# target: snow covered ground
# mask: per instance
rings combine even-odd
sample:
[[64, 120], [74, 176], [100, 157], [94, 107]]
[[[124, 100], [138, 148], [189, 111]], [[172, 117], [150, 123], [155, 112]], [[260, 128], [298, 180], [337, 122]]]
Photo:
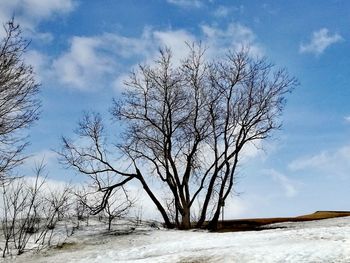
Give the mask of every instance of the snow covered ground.
[[53, 249], [34, 255], [27, 254], [17, 258], [16, 262], [65, 262], [81, 262], [85, 263], [96, 262], [179, 262], [303, 262], [350, 262], [350, 217], [339, 218], [307, 222], [274, 224], [283, 228], [259, 231], [222, 233], [211, 233], [204, 231], [181, 231], [161, 229], [155, 229], [147, 226], [137, 227], [132, 233], [126, 234], [122, 227], [112, 235], [106, 233], [94, 225], [78, 232], [67, 240], [67, 244], [60, 249]]

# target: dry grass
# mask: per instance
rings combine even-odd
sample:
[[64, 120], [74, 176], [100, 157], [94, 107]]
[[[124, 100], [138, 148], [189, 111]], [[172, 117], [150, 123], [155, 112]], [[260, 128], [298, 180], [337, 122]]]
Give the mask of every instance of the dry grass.
[[311, 214], [295, 217], [268, 218], [243, 219], [233, 220], [227, 220], [223, 222], [220, 222], [218, 232], [224, 232], [245, 231], [251, 231], [264, 230], [266, 225], [271, 224], [285, 222], [298, 222], [325, 219], [339, 217], [350, 216], [350, 211], [318, 211]]

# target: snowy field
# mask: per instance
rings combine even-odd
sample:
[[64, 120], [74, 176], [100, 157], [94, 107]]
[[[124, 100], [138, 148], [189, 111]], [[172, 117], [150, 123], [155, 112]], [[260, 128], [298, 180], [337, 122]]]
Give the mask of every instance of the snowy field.
[[97, 225], [91, 225], [82, 230], [77, 231], [75, 235], [70, 237], [65, 245], [60, 248], [54, 248], [47, 251], [32, 255], [28, 253], [15, 259], [7, 259], [8, 263], [13, 261], [30, 263], [35, 262], [81, 262], [85, 263], [92, 262], [196, 262], [322, 262], [350, 262], [350, 217], [339, 218], [316, 221], [293, 223], [283, 223], [272, 225], [284, 228], [259, 231], [223, 233], [211, 233], [204, 231], [181, 231], [161, 229], [157, 229], [147, 226], [140, 226], [132, 231], [126, 225], [115, 226], [116, 231], [109, 235]]

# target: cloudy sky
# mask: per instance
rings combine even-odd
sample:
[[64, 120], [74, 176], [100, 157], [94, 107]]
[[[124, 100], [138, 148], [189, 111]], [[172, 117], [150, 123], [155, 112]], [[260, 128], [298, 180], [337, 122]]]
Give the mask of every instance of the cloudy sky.
[[249, 149], [241, 166], [236, 189], [240, 196], [235, 196], [226, 214], [233, 217], [289, 216], [312, 212], [316, 210], [350, 210], [350, 85], [350, 3], [345, 0], [276, 1], [172, 0], [103, 0], [99, 1], [79, 0], [0, 0], [0, 21], [5, 22], [14, 15], [24, 30], [25, 36], [33, 41], [25, 59], [34, 66], [42, 86], [43, 113], [40, 120], [30, 131], [31, 145], [26, 151], [34, 156], [22, 169], [22, 173], [27, 173], [34, 161], [45, 157], [50, 177], [57, 181], [81, 182], [86, 178], [61, 169], [52, 150], [58, 148], [60, 135], [71, 135], [83, 110], [94, 110], [107, 115], [113, 97], [118, 97], [123, 88], [122, 83], [128, 73], [137, 63], [151, 61], [160, 46], [170, 46], [178, 58], [185, 54], [184, 41], [201, 41], [209, 47], [208, 53], [217, 55], [229, 48], [233, 49], [242, 44], [251, 46], [251, 50], [255, 55], [264, 56], [280, 67], [284, 67], [300, 81], [300, 85], [289, 97], [283, 117], [283, 129], [263, 145], [264, 151]]

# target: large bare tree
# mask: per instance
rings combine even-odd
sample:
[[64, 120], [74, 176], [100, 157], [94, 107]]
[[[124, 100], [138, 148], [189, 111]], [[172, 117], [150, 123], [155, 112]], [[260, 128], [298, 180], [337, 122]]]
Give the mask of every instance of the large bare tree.
[[[157, 60], [151, 65], [141, 65], [133, 72], [125, 83], [126, 87], [121, 99], [114, 101], [111, 112], [115, 122], [121, 122], [124, 129], [115, 148], [108, 147], [101, 118], [98, 114], [87, 114], [79, 124], [78, 137], [84, 138], [84, 146], [64, 137], [61, 154], [65, 163], [83, 173], [91, 176], [99, 184], [105, 173], [113, 173], [118, 180], [115, 184], [97, 187], [105, 194], [100, 204], [102, 210], [113, 190], [133, 180], [138, 180], [161, 214], [167, 227], [175, 227], [183, 229], [206, 226], [216, 229], [221, 209], [227, 197], [232, 193], [238, 165], [242, 151], [249, 143], [265, 139], [281, 125], [279, 119], [285, 103], [285, 95], [292, 90], [298, 82], [283, 69], [276, 69], [263, 58], [252, 59], [247, 48], [237, 52], [228, 52], [224, 58], [209, 61], [201, 45], [190, 45], [188, 55], [180, 64], [173, 61], [171, 50], [162, 49]], [[112, 158], [113, 152], [119, 157], [129, 161], [130, 166], [122, 166]], [[155, 194], [154, 185], [160, 186], [167, 194], [165, 198]], [[199, 216], [192, 222], [194, 212]]]
[[13, 18], [4, 25], [5, 36], [0, 40], [0, 179], [4, 177], [14, 167], [23, 161], [23, 157], [21, 153], [27, 144], [26, 136], [24, 135], [23, 130], [31, 125], [38, 118], [40, 103], [36, 95], [39, 91], [39, 85], [36, 81], [32, 66], [24, 62], [23, 55], [30, 43], [22, 37], [21, 29], [17, 23], [16, 25]]

